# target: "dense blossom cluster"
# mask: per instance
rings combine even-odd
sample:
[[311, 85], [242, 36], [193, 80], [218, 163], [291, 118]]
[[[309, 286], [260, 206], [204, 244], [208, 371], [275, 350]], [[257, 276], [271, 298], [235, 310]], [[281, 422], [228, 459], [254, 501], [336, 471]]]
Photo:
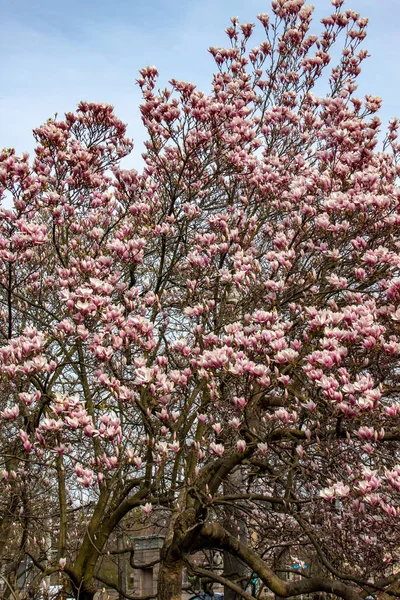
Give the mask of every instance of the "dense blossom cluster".
[[[366, 35], [367, 20], [333, 0], [334, 13], [323, 21], [322, 35], [310, 35], [312, 9], [301, 0], [273, 0], [271, 16], [260, 14], [263, 42], [249, 50], [255, 27], [233, 18], [227, 32], [232, 47], [209, 49], [218, 67], [208, 96], [191, 83], [172, 80], [169, 88], [156, 92], [157, 69], [143, 68], [138, 81], [143, 94], [142, 118], [148, 132], [143, 173], [120, 169], [119, 162], [133, 147], [110, 105], [83, 102], [62, 121], [52, 119], [34, 132], [37, 143], [34, 162], [7, 149], [0, 153], [0, 192], [13, 196], [13, 209], [0, 209], [0, 363], [1, 487], [0, 561], [17, 546], [21, 562], [26, 552], [42, 567], [43, 577], [62, 568], [81, 600], [93, 597], [100, 558], [106, 553], [114, 531], [126, 518], [149, 519], [158, 511], [170, 515], [161, 568], [159, 599], [176, 599], [180, 583], [166, 576], [172, 564], [191, 567], [190, 554], [200, 549], [217, 548], [235, 555], [274, 592], [282, 597], [324, 590], [350, 600], [394, 584], [387, 571], [400, 561], [400, 427], [400, 210], [398, 121], [392, 120], [382, 151], [378, 149], [380, 98], [355, 96], [357, 76], [367, 53], [358, 47]], [[278, 575], [302, 549], [320, 570], [298, 582], [287, 583]], [[36, 540], [50, 512], [57, 515], [57, 553], [52, 558]], [[331, 68], [330, 48], [343, 36], [343, 49], [339, 63]], [[321, 98], [311, 90], [327, 71], [328, 94]], [[234, 529], [246, 522], [247, 543], [235, 543]], [[48, 506], [37, 505], [42, 488], [48, 489]], [[288, 549], [277, 560], [277, 544]]]

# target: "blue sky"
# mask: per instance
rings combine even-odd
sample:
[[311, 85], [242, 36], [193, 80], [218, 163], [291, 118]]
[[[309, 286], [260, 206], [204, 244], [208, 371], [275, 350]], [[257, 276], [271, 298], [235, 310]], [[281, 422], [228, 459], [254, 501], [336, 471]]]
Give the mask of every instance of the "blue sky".
[[[135, 80], [141, 67], [151, 64], [156, 65], [160, 73], [160, 85], [165, 84], [172, 77], [193, 82], [207, 91], [213, 70], [213, 61], [206, 49], [211, 45], [224, 45], [226, 38], [224, 31], [230, 16], [237, 15], [242, 22], [254, 20], [259, 12], [270, 12], [270, 0], [24, 0], [0, 0], [0, 77], [2, 90], [0, 96], [0, 147], [15, 147], [18, 153], [25, 151], [32, 152], [34, 145], [31, 131], [50, 117], [74, 109], [79, 99], [108, 102], [114, 105], [117, 115], [128, 124], [128, 135], [134, 139], [136, 147], [126, 166], [139, 166], [144, 136], [138, 108], [140, 96]], [[364, 44], [372, 56], [365, 62], [359, 92], [383, 96], [382, 120], [400, 114], [400, 46], [398, 39], [400, 16], [400, 0], [346, 0], [346, 6], [369, 18], [368, 37]], [[314, 0], [316, 20], [331, 12], [330, 0]], [[253, 46], [261, 41], [255, 37]]]

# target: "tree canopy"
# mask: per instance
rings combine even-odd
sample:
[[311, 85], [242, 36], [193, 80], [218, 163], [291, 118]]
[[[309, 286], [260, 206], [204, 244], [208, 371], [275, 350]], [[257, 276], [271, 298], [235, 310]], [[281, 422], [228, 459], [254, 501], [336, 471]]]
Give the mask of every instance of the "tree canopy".
[[[107, 104], [83, 102], [62, 120], [52, 119], [33, 132], [37, 143], [33, 160], [6, 148], [0, 154], [0, 192], [13, 198], [13, 208], [0, 208], [0, 562], [8, 596], [16, 593], [19, 568], [29, 556], [37, 581], [61, 569], [79, 600], [91, 600], [99, 582], [121, 591], [118, 581], [104, 579], [100, 560], [115, 547], [115, 533], [128, 519], [145, 524], [159, 515], [166, 527], [158, 581], [158, 600], [180, 599], [183, 568], [196, 575], [218, 580], [247, 600], [258, 597], [228, 573], [216, 574], [211, 565], [197, 566], [192, 560], [197, 551], [219, 550], [235, 558], [268, 589], [282, 597], [325, 591], [345, 600], [358, 600], [381, 589], [391, 593], [400, 556], [400, 378], [400, 212], [398, 120], [391, 121], [384, 142], [380, 142], [379, 97], [356, 97], [356, 81], [367, 52], [360, 46], [366, 34], [367, 20], [333, 0], [333, 14], [323, 20], [320, 36], [309, 33], [313, 10], [301, 0], [273, 0], [271, 14], [258, 15], [258, 26], [231, 19], [228, 48], [210, 48], [216, 67], [210, 94], [200, 92], [194, 84], [174, 80], [157, 92], [157, 68], [144, 67], [138, 80], [143, 96], [141, 111], [147, 135], [143, 170], [123, 170], [119, 162], [133, 149], [124, 125]], [[331, 57], [333, 46], [342, 49], [336, 64]], [[285, 577], [299, 563], [295, 581]]]

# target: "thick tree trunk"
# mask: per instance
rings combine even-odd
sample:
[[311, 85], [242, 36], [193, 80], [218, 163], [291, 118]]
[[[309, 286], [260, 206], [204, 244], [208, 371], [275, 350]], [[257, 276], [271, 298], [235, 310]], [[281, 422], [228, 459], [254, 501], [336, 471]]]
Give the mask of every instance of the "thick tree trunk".
[[179, 561], [173, 562], [165, 561], [161, 563], [158, 577], [157, 600], [181, 600], [182, 592], [182, 578], [183, 564]]

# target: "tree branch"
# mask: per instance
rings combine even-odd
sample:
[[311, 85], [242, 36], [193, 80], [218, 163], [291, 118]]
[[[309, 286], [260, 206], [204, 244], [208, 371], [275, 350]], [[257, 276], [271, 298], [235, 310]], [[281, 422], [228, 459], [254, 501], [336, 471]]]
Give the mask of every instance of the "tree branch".
[[195, 566], [188, 561], [186, 561], [189, 569], [193, 574], [198, 575], [212, 579], [225, 586], [229, 588], [246, 600], [255, 600], [253, 596], [245, 591], [239, 586], [227, 579], [213, 572], [207, 570], [200, 567]]
[[239, 558], [252, 569], [271, 591], [278, 595], [286, 598], [302, 594], [317, 592], [323, 592], [332, 593], [344, 600], [360, 600], [361, 596], [355, 592], [353, 588], [342, 582], [328, 579], [324, 577], [314, 577], [306, 580], [291, 582], [286, 582], [276, 575], [273, 570], [269, 568], [258, 554], [232, 536], [218, 523], [209, 523], [202, 526], [196, 541], [193, 545], [192, 550], [204, 548], [218, 548], [226, 551]]

